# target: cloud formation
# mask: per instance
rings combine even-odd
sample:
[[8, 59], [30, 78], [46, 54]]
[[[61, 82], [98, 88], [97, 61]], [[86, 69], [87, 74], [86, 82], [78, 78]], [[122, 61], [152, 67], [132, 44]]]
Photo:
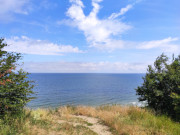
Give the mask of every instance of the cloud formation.
[[159, 48], [164, 52], [168, 52], [177, 53], [175, 52], [179, 53], [180, 47], [178, 44], [175, 44], [172, 42], [177, 41], [180, 39], [176, 38], [169, 37], [161, 40], [158, 40], [148, 41], [140, 43], [137, 47], [139, 49], [147, 49], [145, 50], [150, 49]]
[[[128, 11], [137, 3], [141, 1], [142, 0], [138, 0], [134, 3], [128, 5], [120, 10], [120, 12], [116, 13], [112, 13], [108, 18], [102, 19], [98, 19], [97, 15], [100, 9], [99, 1], [100, 2], [103, 0], [92, 0], [92, 4], [93, 8], [89, 15], [86, 16], [83, 11], [84, 7], [83, 2], [80, 0], [70, 0], [71, 4], [72, 4], [69, 9], [68, 8], [67, 14], [71, 19], [73, 25], [71, 25], [76, 27], [83, 32], [90, 46], [93, 47], [103, 50], [113, 51], [113, 50], [125, 48], [142, 49], [146, 49], [160, 48], [161, 51], [166, 52], [177, 52], [179, 48], [179, 45], [171, 43], [179, 39], [175, 38], [171, 38], [171, 37], [160, 40], [150, 41], [141, 42], [141, 43], [131, 41], [126, 41], [121, 39], [120, 36], [125, 33], [125, 32], [131, 28], [131, 26], [126, 23], [122, 22], [123, 21], [116, 19], [120, 16], [123, 15]], [[68, 22], [69, 25], [70, 21], [66, 21]]]
[[28, 10], [27, 6], [29, 2], [29, 0], [0, 0], [0, 20], [9, 19], [11, 15], [15, 13], [24, 14], [28, 14]]
[[40, 40], [36, 40], [29, 38], [25, 36], [21, 36], [23, 37], [14, 37], [5, 40], [9, 46], [4, 49], [7, 51], [22, 53], [28, 54], [45, 55], [61, 55], [65, 53], [83, 53], [83, 51], [79, 50], [79, 48], [78, 47], [74, 47], [70, 45], [62, 45], [56, 44], [46, 41]]
[[107, 62], [101, 61], [103, 62], [25, 62], [24, 67], [25, 70], [32, 73], [48, 73], [46, 72], [53, 73], [145, 73], [146, 71], [147, 65], [150, 63], [130, 63], [112, 62]]
[[[86, 38], [86, 39], [90, 45], [90, 46], [98, 48], [112, 49], [113, 50], [117, 48], [122, 48], [124, 43], [122, 40], [118, 40], [113, 37], [118, 36], [119, 36], [126, 31], [131, 28], [131, 26], [119, 20], [115, 19], [107, 19], [109, 18], [103, 19], [99, 19], [97, 16], [98, 13], [100, 9], [99, 1], [100, 2], [103, 0], [92, 0], [92, 4], [93, 8], [89, 15], [86, 16], [83, 11], [84, 6], [81, 0], [70, 0], [71, 4], [72, 4], [68, 10], [67, 12], [67, 16], [68, 16], [72, 19], [74, 26], [76, 26], [79, 30], [83, 31]], [[122, 9], [123, 11], [121, 12], [125, 13], [125, 11], [126, 10]]]
[[110, 19], [114, 19], [122, 15], [123, 15], [133, 7], [134, 6], [130, 4], [126, 6], [126, 7], [121, 9], [120, 12], [116, 13], [112, 13], [110, 17], [108, 18]]
[[123, 15], [131, 9], [132, 9], [134, 5], [142, 1], [143, 0], [135, 0], [135, 2], [131, 4], [129, 4], [125, 7], [120, 9], [121, 10], [117, 13], [112, 13], [110, 17], [109, 15], [109, 19], [116, 19], [118, 17]]
[[137, 0], [133, 3], [128, 5], [120, 10], [120, 12], [116, 13], [112, 13], [108, 18], [102, 19], [98, 19], [97, 15], [101, 7], [100, 8], [99, 2], [104, 1], [102, 0], [92, 0], [92, 4], [93, 8], [89, 15], [85, 15], [83, 10], [85, 6], [84, 6], [82, 1], [80, 0], [70, 0], [71, 4], [70, 8], [67, 11], [67, 16], [69, 16], [70, 17], [72, 22], [68, 20], [64, 20], [59, 22], [59, 24], [66, 23], [71, 26], [74, 26], [84, 33], [85, 36], [87, 41], [91, 47], [94, 47], [103, 50], [113, 51], [113, 50], [125, 48], [136, 49], [146, 49], [160, 48], [161, 51], [165, 52], [169, 52], [173, 53], [178, 52], [179, 46], [179, 45], [171, 43], [179, 39], [175, 38], [167, 38], [160, 40], [147, 41], [143, 42], [126, 41], [122, 39], [121, 38], [122, 33], [123, 34], [132, 27], [126, 23], [122, 22], [122, 20], [116, 19], [120, 16], [123, 15], [132, 8], [135, 4], [140, 2], [142, 0]]

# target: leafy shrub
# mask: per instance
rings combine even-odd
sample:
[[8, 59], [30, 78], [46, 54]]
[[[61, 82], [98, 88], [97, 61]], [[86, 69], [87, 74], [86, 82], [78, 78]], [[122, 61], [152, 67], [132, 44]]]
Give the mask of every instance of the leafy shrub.
[[18, 53], [16, 53], [4, 51], [4, 47], [8, 46], [6, 45], [8, 44], [4, 43], [4, 39], [0, 39], [0, 115], [3, 116], [6, 114], [17, 114], [22, 111], [27, 102], [28, 102], [33, 98], [32, 96], [33, 92], [32, 90], [33, 86], [31, 83], [31, 81], [27, 80], [27, 77], [28, 73], [24, 72], [22, 69], [18, 70], [15, 68], [18, 66], [17, 61], [21, 59], [21, 55]]
[[169, 115], [177, 120], [180, 120], [180, 55], [176, 58], [173, 57], [172, 61], [170, 62], [168, 57], [163, 54], [162, 55], [158, 57], [154, 63], [154, 69], [153, 67], [149, 65], [147, 71], [148, 71], [143, 79], [144, 83], [136, 89], [137, 95], [140, 95], [139, 100], [140, 101], [146, 101], [149, 107], [154, 109], [157, 112]]

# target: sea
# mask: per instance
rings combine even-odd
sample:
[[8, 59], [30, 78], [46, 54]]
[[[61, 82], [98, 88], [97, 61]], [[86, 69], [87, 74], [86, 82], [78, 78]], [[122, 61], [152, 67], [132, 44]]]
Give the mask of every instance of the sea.
[[135, 90], [137, 87], [142, 85], [143, 81], [142, 77], [146, 74], [122, 74], [100, 73], [33, 73], [29, 75], [29, 80], [33, 80], [35, 86], [33, 90], [36, 94], [34, 95], [36, 98], [28, 103], [26, 107], [33, 108], [54, 108], [67, 105], [71, 105], [75, 106], [80, 105], [92, 106], [109, 105], [115, 104], [128, 105], [135, 105], [139, 106], [142, 104], [138, 101], [138, 97]]

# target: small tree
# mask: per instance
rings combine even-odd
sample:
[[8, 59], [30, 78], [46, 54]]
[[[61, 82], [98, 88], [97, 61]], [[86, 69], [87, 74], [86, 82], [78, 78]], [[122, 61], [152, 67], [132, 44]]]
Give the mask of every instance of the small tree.
[[21, 56], [19, 53], [15, 53], [4, 51], [4, 47], [5, 47], [8, 45], [2, 41], [4, 41], [4, 39], [0, 39], [0, 115], [3, 116], [8, 113], [12, 114], [16, 114], [22, 111], [27, 102], [28, 102], [34, 97], [31, 97], [33, 93], [32, 88], [33, 88], [33, 84], [32, 86], [31, 81], [27, 80], [27, 77], [28, 73], [24, 72], [21, 68], [18, 72], [16, 69], [16, 68], [18, 65], [17, 61], [20, 60]]
[[139, 100], [140, 101], [146, 101], [148, 106], [148, 107], [153, 108], [156, 112], [160, 112], [161, 113], [166, 114], [178, 120], [180, 120], [180, 55], [176, 58], [175, 59], [173, 55], [173, 59], [172, 62], [169, 62], [169, 58], [163, 54], [162, 55], [158, 57], [154, 63], [154, 69], [153, 67], [149, 65], [148, 68], [147, 72], [144, 78], [143, 77], [144, 82], [141, 86], [136, 89], [137, 95], [140, 95]]

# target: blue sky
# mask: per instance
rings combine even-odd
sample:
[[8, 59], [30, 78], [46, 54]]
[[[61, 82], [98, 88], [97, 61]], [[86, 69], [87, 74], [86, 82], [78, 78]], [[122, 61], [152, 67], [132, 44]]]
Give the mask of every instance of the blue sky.
[[179, 15], [180, 11], [180, 0], [94, 0], [14, 0], [0, 0], [0, 37], [4, 37], [6, 42], [10, 45], [5, 50], [23, 53], [24, 69], [29, 72], [58, 73], [142, 73], [146, 72], [147, 65], [152, 64], [156, 57], [163, 53], [163, 52], [169, 56], [180, 54], [180, 19]]

